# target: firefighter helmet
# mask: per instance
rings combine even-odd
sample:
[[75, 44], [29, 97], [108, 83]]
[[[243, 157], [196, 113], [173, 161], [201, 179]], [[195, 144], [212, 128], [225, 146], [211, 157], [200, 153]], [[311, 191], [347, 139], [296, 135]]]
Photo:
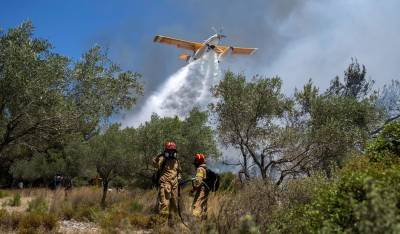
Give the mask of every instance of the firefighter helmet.
[[175, 150], [176, 152], [176, 143], [171, 141], [167, 142], [166, 141], [164, 149], [167, 150]]
[[204, 154], [198, 153], [196, 154], [195, 155], [195, 163], [199, 165], [202, 164], [206, 163], [205, 162], [205, 158]]

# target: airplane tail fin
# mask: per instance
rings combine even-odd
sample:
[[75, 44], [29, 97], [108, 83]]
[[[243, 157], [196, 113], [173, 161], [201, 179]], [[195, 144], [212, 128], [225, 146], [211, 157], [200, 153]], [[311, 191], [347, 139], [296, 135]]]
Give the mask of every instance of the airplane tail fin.
[[189, 61], [189, 60], [191, 56], [187, 54], [183, 53], [179, 55], [179, 59], [186, 60], [184, 61]]

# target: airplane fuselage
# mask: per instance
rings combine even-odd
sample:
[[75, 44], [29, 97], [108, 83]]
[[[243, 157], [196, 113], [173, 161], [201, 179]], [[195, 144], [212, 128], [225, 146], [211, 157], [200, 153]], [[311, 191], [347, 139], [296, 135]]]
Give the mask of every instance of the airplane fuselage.
[[222, 36], [222, 35], [215, 34], [203, 42], [203, 46], [196, 51], [191, 58], [191, 59], [195, 60], [201, 58], [204, 54], [206, 52], [215, 48], [219, 43]]

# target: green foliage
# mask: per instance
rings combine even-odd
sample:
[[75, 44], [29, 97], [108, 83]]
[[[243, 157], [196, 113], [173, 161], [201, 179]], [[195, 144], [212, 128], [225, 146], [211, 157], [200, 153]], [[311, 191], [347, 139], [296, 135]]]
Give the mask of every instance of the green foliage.
[[143, 210], [143, 205], [140, 203], [136, 201], [132, 201], [130, 204], [129, 210], [131, 210], [129, 211], [133, 213], [135, 212], [139, 212]]
[[353, 98], [337, 96], [321, 96], [314, 99], [311, 106], [310, 110], [309, 133], [310, 141], [314, 144], [319, 146], [319, 150], [313, 152], [320, 162], [318, 166], [325, 171], [330, 171], [331, 164], [340, 165], [346, 160], [348, 155], [354, 151], [358, 151], [363, 148], [369, 137], [370, 126], [375, 122], [377, 118], [375, 109], [371, 102], [366, 100], [360, 101]]
[[118, 189], [118, 188], [122, 188], [127, 186], [128, 184], [127, 180], [120, 176], [116, 176], [113, 180], [111, 186]]
[[151, 216], [137, 213], [133, 214], [128, 213], [124, 210], [109, 210], [102, 218], [100, 222], [101, 227], [108, 232], [113, 233], [120, 229], [125, 229], [125, 230], [142, 228], [152, 228], [153, 222]]
[[233, 173], [229, 172], [219, 173], [220, 177], [220, 184], [218, 192], [219, 191], [231, 191], [233, 190], [236, 177]]
[[[109, 60], [101, 48], [97, 46], [85, 53], [80, 61], [75, 63], [66, 57], [53, 52], [51, 44], [47, 41], [33, 37], [33, 27], [31, 22], [25, 22], [16, 28], [10, 29], [6, 32], [0, 32], [0, 159], [1, 175], [11, 172], [15, 177], [23, 177], [33, 181], [36, 177], [47, 178], [57, 170], [74, 177], [79, 171], [69, 156], [74, 155], [64, 151], [64, 147], [73, 139], [82, 137], [87, 140], [98, 132], [98, 128], [101, 122], [107, 120], [111, 115], [133, 107], [138, 97], [142, 92], [142, 87], [139, 81], [140, 75], [129, 71], [123, 71], [116, 65]], [[10, 166], [17, 162], [10, 171]]]
[[[367, 156], [354, 156], [337, 174], [335, 179], [329, 183], [324, 185], [318, 185], [316, 194], [309, 202], [297, 204], [281, 211], [269, 229], [273, 232], [296, 233], [318, 233], [322, 232], [327, 233], [337, 232], [356, 233], [398, 233], [400, 230], [400, 198], [400, 164], [396, 153], [398, 149], [396, 143], [400, 140], [399, 129], [399, 122], [395, 122], [387, 125], [380, 135], [369, 144]], [[396, 160], [392, 160], [394, 156]]]
[[382, 165], [371, 165], [366, 158], [357, 158], [344, 168], [341, 172], [340, 178], [328, 186], [321, 188], [318, 192], [316, 197], [308, 204], [303, 204], [282, 212], [271, 227], [271, 230], [288, 233], [311, 232], [311, 233], [324, 232], [379, 233], [397, 232], [400, 221], [400, 211], [397, 205], [400, 201], [399, 184], [400, 175], [398, 166], [394, 168], [383, 170]]
[[247, 214], [240, 219], [240, 227], [238, 231], [238, 233], [243, 234], [257, 234], [261, 233], [259, 228], [254, 221], [254, 219], [251, 215]]
[[52, 159], [48, 161], [48, 155], [39, 153], [35, 153], [33, 157], [29, 160], [24, 160], [26, 159], [16, 161], [10, 168], [10, 172], [15, 178], [19, 178], [23, 179], [27, 181], [33, 181], [40, 178], [43, 178], [49, 181], [58, 173], [65, 171], [65, 162], [63, 156], [58, 152], [54, 152], [52, 155]]
[[48, 204], [44, 197], [38, 197], [29, 202], [28, 207], [28, 212], [43, 213], [47, 213], [48, 211]]
[[61, 204], [61, 208], [59, 212], [61, 217], [62, 218], [68, 220], [72, 219], [74, 215], [75, 210], [71, 202], [67, 201], [66, 201]]
[[294, 95], [295, 99], [300, 105], [304, 113], [309, 113], [312, 103], [319, 95], [319, 91], [317, 87], [315, 87], [311, 79], [310, 79], [307, 84], [304, 85], [303, 90], [299, 90], [295, 89], [295, 93]]
[[92, 222], [97, 221], [98, 215], [100, 211], [100, 207], [87, 205], [82, 204], [82, 205], [79, 206], [75, 208], [73, 216], [74, 219], [88, 222], [86, 221]]
[[111, 62], [107, 55], [99, 46], [95, 46], [83, 55], [83, 59], [75, 64], [74, 68], [71, 72], [73, 76], [70, 82], [69, 96], [77, 106], [76, 106], [80, 114], [80, 123], [83, 127], [83, 131], [85, 138], [92, 136], [100, 121], [104, 120], [113, 114], [117, 113], [122, 110], [132, 108], [136, 102], [138, 95], [142, 94], [142, 87], [139, 82], [140, 74], [129, 71], [122, 71], [119, 66]]
[[[271, 183], [265, 180], [254, 180], [248, 183], [247, 183], [240, 189], [227, 193], [223, 193], [221, 197], [218, 200], [217, 208], [218, 212], [213, 215], [210, 215], [209, 219], [209, 223], [212, 224], [219, 233], [229, 233], [240, 230], [242, 228], [252, 229], [256, 226], [264, 231], [271, 221], [273, 213], [272, 211], [276, 209], [278, 200], [277, 194], [278, 190], [278, 187]], [[248, 214], [252, 214], [249, 220]], [[253, 230], [259, 230], [257, 228]]]
[[57, 219], [58, 218], [51, 214], [42, 213], [38, 213], [34, 212], [35, 213], [30, 213], [23, 215], [21, 220], [20, 221], [18, 231], [21, 233], [33, 233], [48, 232], [56, 230], [58, 226]]
[[102, 179], [103, 185], [103, 195], [101, 201], [102, 206], [104, 207], [109, 183], [119, 176], [129, 175], [133, 170], [134, 172], [139, 165], [135, 162], [134, 153], [129, 145], [133, 145], [132, 138], [127, 137], [126, 131], [122, 131], [119, 129], [119, 125], [115, 124], [109, 127], [103, 134], [95, 136], [89, 141], [89, 148], [87, 156], [89, 162], [96, 170], [98, 174]]
[[9, 200], [9, 205], [15, 207], [20, 206], [21, 204], [21, 197], [20, 193], [15, 193], [12, 199]]
[[71, 219], [87, 222], [87, 221], [94, 222], [98, 221], [101, 211], [97, 201], [90, 202], [82, 201], [78, 202], [68, 199], [63, 201], [59, 204], [57, 204], [57, 207], [50, 210], [50, 213], [54, 214], [62, 219], [70, 220]]
[[344, 83], [341, 82], [338, 77], [331, 81], [331, 84], [327, 92], [329, 95], [333, 95], [352, 98], [357, 99], [362, 99], [366, 98], [370, 94], [374, 81], [368, 80], [366, 74], [367, 74], [366, 69], [364, 65], [360, 66], [357, 59], [352, 59], [352, 61], [344, 73]]
[[57, 229], [58, 225], [57, 219], [54, 215], [42, 213], [29, 213], [23, 214], [15, 212], [10, 213], [5, 210], [0, 210], [0, 226], [1, 230], [18, 231], [18, 233], [46, 233], [53, 232]]
[[[166, 141], [174, 141], [177, 143], [178, 157], [181, 163], [182, 170], [185, 177], [192, 174], [193, 167], [192, 163], [194, 154], [200, 152], [204, 153], [208, 157], [217, 158], [219, 155], [217, 148], [213, 130], [208, 124], [208, 116], [206, 112], [203, 112], [196, 108], [194, 108], [189, 114], [187, 118], [182, 120], [176, 117], [164, 117], [162, 118], [154, 114], [151, 118], [151, 120], [141, 125], [136, 129], [128, 129], [126, 130], [129, 137], [135, 140], [135, 154], [136, 160], [140, 161], [144, 166], [141, 169], [141, 174], [150, 179], [152, 170], [152, 158], [161, 153]], [[145, 179], [140, 179], [138, 182], [146, 181]]]
[[231, 146], [241, 150], [243, 165], [242, 171], [249, 177], [248, 166], [250, 163], [246, 162], [251, 158], [262, 177], [267, 178], [267, 172], [272, 164], [263, 164], [269, 158], [275, 158], [274, 152], [280, 152], [281, 133], [284, 128], [281, 128], [278, 120], [284, 117], [285, 113], [291, 106], [291, 102], [282, 93], [281, 87], [283, 83], [279, 77], [267, 78], [257, 76], [249, 82], [243, 74], [235, 74], [228, 71], [218, 85], [214, 87], [213, 92], [214, 97], [217, 98], [217, 103], [210, 106], [216, 117], [218, 134], [220, 139], [224, 145]]
[[5, 197], [9, 196], [9, 193], [3, 190], [0, 190], [0, 199]]
[[400, 157], [400, 121], [394, 121], [394, 122], [387, 124], [382, 131], [381, 134], [368, 145], [367, 150], [368, 154], [372, 161], [379, 161], [391, 163], [395, 160], [395, 161], [399, 161]]
[[303, 126], [305, 134], [299, 137], [306, 140], [299, 143], [313, 148], [306, 153], [315, 160], [306, 168], [307, 173], [317, 170], [322, 170], [328, 175], [332, 175], [331, 167], [342, 166], [352, 153], [357, 152], [361, 152], [364, 148], [369, 136], [370, 131], [376, 127], [382, 117], [380, 110], [375, 104], [375, 93], [372, 89], [374, 82], [367, 79], [365, 67], [358, 64], [357, 60], [353, 60], [346, 70], [343, 83], [338, 77], [331, 81], [331, 85], [325, 93], [319, 94], [317, 86], [316, 88], [311, 80], [304, 86], [303, 90], [296, 90], [295, 95], [295, 99], [296, 107], [293, 116], [296, 120], [293, 124]]

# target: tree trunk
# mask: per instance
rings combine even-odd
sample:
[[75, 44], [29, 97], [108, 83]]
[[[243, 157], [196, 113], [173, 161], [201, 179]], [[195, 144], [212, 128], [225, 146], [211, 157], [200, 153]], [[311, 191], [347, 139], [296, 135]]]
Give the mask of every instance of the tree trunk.
[[101, 202], [101, 207], [104, 209], [106, 206], [106, 196], [107, 194], [109, 181], [104, 179], [103, 177], [103, 190]]
[[244, 144], [240, 144], [240, 148], [242, 155], [243, 161], [243, 165], [242, 170], [245, 176], [246, 181], [247, 180], [250, 180], [250, 174], [248, 168], [249, 170], [248, 165], [248, 154], [247, 154], [243, 145]]
[[264, 180], [268, 178], [267, 173], [268, 168], [261, 167], [260, 170], [262, 178], [263, 180], [264, 178]]

